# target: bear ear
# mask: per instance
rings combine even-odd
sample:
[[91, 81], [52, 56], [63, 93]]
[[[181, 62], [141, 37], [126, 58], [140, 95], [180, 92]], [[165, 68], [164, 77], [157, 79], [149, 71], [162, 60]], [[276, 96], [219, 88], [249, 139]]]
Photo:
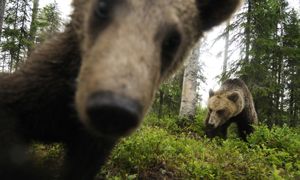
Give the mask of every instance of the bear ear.
[[241, 0], [196, 0], [196, 3], [200, 14], [201, 22], [201, 30], [206, 31], [228, 19], [234, 12], [237, 8], [241, 2]]
[[238, 100], [240, 96], [238, 92], [233, 92], [231, 93], [226, 97], [233, 102], [237, 102], [237, 100]]
[[211, 88], [209, 91], [209, 97], [215, 96], [214, 95], [215, 93], [214, 92]]

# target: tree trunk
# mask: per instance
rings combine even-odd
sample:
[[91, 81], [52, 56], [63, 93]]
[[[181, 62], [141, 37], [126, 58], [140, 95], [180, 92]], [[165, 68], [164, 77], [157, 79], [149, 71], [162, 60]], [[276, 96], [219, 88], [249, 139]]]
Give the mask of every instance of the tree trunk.
[[251, 21], [252, 5], [252, 1], [248, 0], [248, 5], [247, 16], [247, 20], [245, 30], [246, 40], [245, 44], [246, 42], [245, 58], [245, 62], [248, 63], [250, 62], [249, 58], [250, 54], [250, 50], [251, 36], [251, 27], [250, 29]]
[[180, 117], [185, 117], [192, 120], [194, 119], [196, 111], [197, 97], [197, 91], [196, 93], [197, 87], [197, 81], [198, 63], [198, 59], [200, 51], [200, 43], [197, 43], [197, 44], [192, 51], [192, 52], [189, 58], [189, 61], [185, 69], [183, 78], [182, 93], [180, 109]]
[[35, 42], [35, 38], [37, 30], [37, 23], [36, 25], [38, 11], [39, 5], [39, 0], [34, 0], [33, 3], [33, 7], [32, 11], [31, 22], [29, 34], [29, 40], [31, 43], [28, 47], [28, 56], [31, 52]]
[[158, 118], [161, 119], [163, 115], [163, 111], [164, 97], [164, 93], [161, 89], [159, 92], [159, 105], [158, 114]]
[[2, 27], [3, 27], [4, 15], [5, 10], [6, 0], [1, 0], [0, 5], [0, 40], [1, 42]]
[[223, 77], [226, 77], [227, 67], [229, 56], [228, 58], [229, 50], [229, 34], [230, 36], [229, 32], [230, 20], [227, 20], [226, 25], [227, 25], [227, 29], [225, 37], [225, 45], [224, 54], [223, 69], [222, 71]]

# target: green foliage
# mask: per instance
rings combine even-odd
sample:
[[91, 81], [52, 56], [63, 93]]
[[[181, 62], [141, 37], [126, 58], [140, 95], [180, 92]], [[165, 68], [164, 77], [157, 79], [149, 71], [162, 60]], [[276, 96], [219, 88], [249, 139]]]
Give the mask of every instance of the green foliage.
[[109, 179], [141, 179], [146, 178], [161, 179], [165, 178], [169, 179], [173, 179], [177, 178], [182, 179], [253, 179], [295, 179], [300, 178], [300, 143], [300, 134], [293, 129], [285, 126], [281, 128], [276, 127], [269, 129], [265, 126], [256, 127], [256, 131], [249, 139], [249, 143], [230, 138], [224, 141], [220, 139], [215, 139], [211, 140], [197, 137], [196, 139], [184, 133], [174, 135], [158, 127], [149, 127], [145, 126], [132, 136], [121, 141], [114, 151], [108, 163], [102, 170], [99, 176]]
[[[189, 132], [179, 130], [175, 123], [171, 123], [172, 119], [163, 119], [158, 125], [153, 116], [148, 116], [145, 123], [148, 124], [143, 126], [131, 136], [121, 140], [112, 153], [107, 163], [98, 174], [98, 178], [111, 179], [213, 179], [300, 179], [300, 130], [286, 126], [269, 128], [265, 124], [255, 127], [256, 131], [252, 135], [248, 137], [248, 142], [240, 141], [237, 137], [231, 136], [226, 140], [216, 138], [214, 139], [207, 139], [201, 135], [195, 136]], [[31, 153], [35, 155], [38, 165], [48, 167], [50, 171], [55, 174], [62, 168], [64, 150], [62, 146], [58, 144], [47, 146], [35, 144]], [[199, 116], [205, 115], [200, 109]], [[160, 127], [162, 125], [166, 130]], [[58, 173], [55, 177], [59, 177]]]
[[289, 152], [287, 153], [298, 155], [300, 159], [300, 136], [299, 131], [296, 130], [291, 128], [286, 125], [282, 127], [276, 127], [276, 126], [270, 129], [265, 125], [262, 125], [258, 127], [257, 126], [256, 131], [253, 135], [248, 138], [250, 144], [258, 144], [261, 146], [265, 146], [269, 148], [273, 148], [279, 150]]
[[59, 172], [63, 167], [64, 157], [65, 151], [64, 153], [63, 145], [59, 144], [46, 145], [42, 145], [37, 143], [34, 143], [29, 153], [31, 153], [35, 159], [35, 162], [37, 166], [41, 167], [45, 167], [52, 174], [54, 179], [58, 179], [60, 175]]
[[[61, 28], [61, 23], [60, 12], [59, 14], [57, 3], [52, 3], [46, 6], [40, 10], [38, 8], [38, 3], [33, 5], [32, 6], [33, 2], [32, 0], [21, 1], [9, 0], [6, 3], [6, 8], [4, 16], [3, 31], [0, 38], [0, 59], [2, 67], [2, 71], [12, 72], [20, 66], [26, 60], [28, 55], [36, 44], [41, 42], [54, 33], [59, 31], [59, 28]], [[38, 2], [36, 0], [34, 2]]]
[[6, 3], [6, 8], [4, 16], [3, 32], [1, 35], [1, 42], [0, 46], [1, 48], [1, 52], [6, 52], [10, 55], [8, 62], [6, 62], [9, 67], [10, 71], [14, 68], [17, 68], [20, 63], [24, 60], [24, 56], [26, 49], [30, 44], [27, 38], [29, 31], [28, 25], [30, 22], [30, 15], [27, 13], [30, 9], [30, 5], [31, 1], [18, 1], [8, 0]]
[[144, 121], [144, 126], [158, 127], [162, 128], [166, 130], [170, 133], [172, 134], [183, 133], [183, 132], [188, 133], [199, 136], [203, 136], [204, 123], [203, 119], [204, 120], [207, 114], [207, 109], [205, 108], [198, 107], [196, 111], [196, 115], [194, 120], [192, 122], [190, 119], [184, 118], [180, 118], [177, 116], [166, 116], [162, 118], [159, 118], [156, 114], [152, 112], [147, 115]]
[[179, 111], [181, 100], [181, 89], [182, 83], [183, 73], [178, 73], [178, 74], [171, 78], [160, 86], [160, 88], [156, 94], [151, 111], [151, 112], [156, 113], [159, 117], [172, 116], [176, 115], [180, 112]]
[[273, 175], [281, 175], [281, 176], [289, 179], [294, 178], [300, 178], [300, 135], [297, 129], [290, 128], [285, 125], [282, 127], [274, 127], [270, 129], [264, 125], [256, 128], [256, 132], [248, 139], [251, 147], [256, 150], [258, 150], [265, 155], [265, 158], [260, 161], [267, 163], [270, 167], [271, 166], [276, 170]]
[[191, 159], [202, 158], [201, 153], [205, 148], [199, 144], [198, 144], [196, 140], [190, 139], [183, 135], [179, 135], [178, 137], [168, 134], [168, 132], [157, 127], [144, 127], [131, 137], [121, 142], [121, 144], [116, 148], [112, 157], [105, 168], [103, 168], [102, 175], [105, 174], [106, 178], [118, 177], [122, 179], [133, 175], [139, 178], [160, 178], [164, 177], [175, 178], [180, 178], [187, 177], [189, 173], [194, 173], [198, 170], [210, 174], [210, 165], [207, 163], [197, 167], [197, 162], [191, 161]]
[[183, 131], [177, 123], [175, 119], [177, 118], [173, 117], [169, 117], [159, 118], [158, 117], [157, 115], [153, 113], [149, 113], [144, 120], [144, 125], [147, 126], [156, 127], [160, 127], [170, 132], [171, 133], [177, 133], [181, 131]]
[[198, 107], [196, 112], [195, 125], [191, 126], [193, 127], [194, 131], [201, 135], [204, 135], [203, 131], [204, 127], [204, 120], [205, 120], [208, 113], [208, 109], [206, 108], [204, 108]]
[[52, 35], [57, 32], [59, 32], [60, 28], [62, 27], [62, 23], [61, 14], [58, 8], [58, 4], [55, 2], [53, 3], [51, 3], [42, 8], [39, 12], [37, 21], [38, 29], [38, 40], [39, 42], [43, 42], [44, 40]]

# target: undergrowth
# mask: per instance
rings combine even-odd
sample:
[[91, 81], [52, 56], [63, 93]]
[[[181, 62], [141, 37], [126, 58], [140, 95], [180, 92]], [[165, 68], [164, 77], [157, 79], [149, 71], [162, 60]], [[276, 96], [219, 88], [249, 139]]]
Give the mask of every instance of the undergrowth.
[[[238, 139], [234, 134], [234, 127], [229, 130], [229, 137], [227, 140], [217, 139], [207, 139], [203, 133], [203, 122], [197, 119], [193, 122], [182, 122], [185, 120], [170, 117], [158, 119], [153, 116], [149, 115], [146, 119], [143, 126], [128, 138], [123, 139], [115, 148], [106, 164], [98, 174], [99, 179], [197, 179], [271, 179], [275, 180], [288, 179], [300, 179], [300, 134], [299, 129], [291, 128], [286, 126], [269, 128], [263, 124], [256, 127], [256, 131], [248, 138], [248, 142], [244, 142]], [[36, 162], [40, 164], [55, 163], [57, 168], [61, 168], [63, 151], [61, 145], [44, 146], [36, 144], [33, 151], [40, 160]]]
[[285, 179], [300, 179], [300, 135], [297, 130], [286, 126], [269, 128], [263, 125], [256, 127], [256, 131], [249, 137], [247, 143], [240, 140], [235, 135], [230, 135], [227, 140], [217, 139], [208, 139], [202, 135], [196, 136], [191, 136], [188, 129], [181, 130], [170, 118], [162, 119], [155, 123], [153, 119], [150, 119], [151, 122], [146, 122], [144, 126], [131, 136], [123, 140], [114, 150], [109, 161], [99, 174], [99, 177], [109, 179], [272, 179], [276, 180]]

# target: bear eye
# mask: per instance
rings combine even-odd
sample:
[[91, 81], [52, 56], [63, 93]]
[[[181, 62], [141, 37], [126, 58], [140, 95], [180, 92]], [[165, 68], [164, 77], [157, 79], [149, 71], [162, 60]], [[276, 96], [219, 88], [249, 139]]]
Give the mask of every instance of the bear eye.
[[224, 115], [225, 111], [224, 109], [220, 109], [222, 110], [218, 110], [217, 113], [219, 116]]
[[170, 66], [172, 62], [181, 43], [182, 39], [180, 32], [175, 28], [172, 28], [166, 35], [162, 43], [162, 52], [161, 56], [162, 60], [161, 67], [161, 72], [164, 72], [166, 68]]
[[113, 0], [98, 0], [95, 7], [95, 13], [97, 16], [98, 17], [102, 19], [106, 19], [110, 17], [110, 12], [112, 8]]

